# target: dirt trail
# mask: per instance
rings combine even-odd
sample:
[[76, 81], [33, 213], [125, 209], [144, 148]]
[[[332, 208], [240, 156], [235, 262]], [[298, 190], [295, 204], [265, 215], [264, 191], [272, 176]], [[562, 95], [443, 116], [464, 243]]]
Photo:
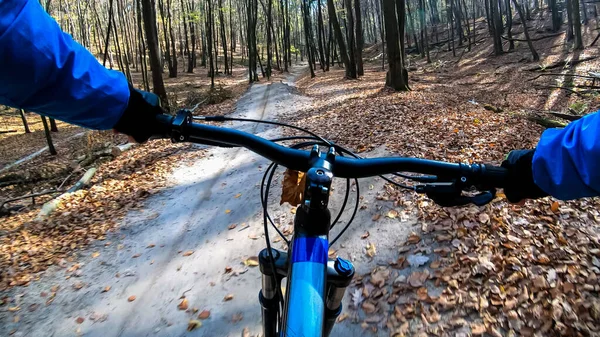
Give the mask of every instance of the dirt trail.
[[[246, 267], [242, 262], [265, 247], [258, 185], [269, 162], [246, 150], [212, 148], [206, 156], [191, 166], [178, 167], [171, 176], [175, 186], [149, 199], [143, 209], [131, 212], [121, 225], [119, 231], [81, 253], [78, 270], [66, 272], [67, 268], [52, 268], [38, 281], [25, 288], [14, 288], [11, 295], [19, 295], [20, 311], [0, 313], [0, 324], [5, 332], [14, 331], [13, 336], [122, 336], [130, 337], [153, 336], [239, 336], [244, 327], [248, 327], [253, 336], [261, 334], [258, 295], [260, 287], [260, 274], [258, 268]], [[373, 215], [382, 213], [392, 205], [375, 199], [383, 184], [382, 179], [363, 179], [359, 186], [364, 197], [360, 202], [362, 207], [353, 225], [334, 247], [339, 255], [353, 260], [359, 273], [367, 273], [377, 264], [385, 264], [398, 258], [397, 247], [414, 228], [416, 221], [412, 218], [372, 220]], [[303, 69], [296, 68], [288, 78], [289, 83], [256, 84], [239, 100], [234, 116], [261, 119], [275, 119], [282, 114], [290, 114], [310, 106], [311, 99], [299, 94], [292, 84]], [[271, 202], [272, 216], [283, 226], [289, 225], [293, 219], [290, 208], [278, 207], [281, 171], [276, 177]], [[186, 333], [188, 321], [198, 315], [177, 309], [184, 293], [190, 309], [211, 310], [210, 318], [204, 320], [202, 327]], [[268, 138], [280, 136], [281, 129], [246, 123], [234, 123], [229, 125]], [[332, 335], [360, 335], [364, 333], [361, 327], [348, 319], [336, 326]], [[336, 193], [331, 202], [334, 215], [341, 204], [345, 182], [336, 182]], [[375, 243], [378, 252], [374, 259], [367, 258], [364, 251], [368, 242]], [[60, 287], [51, 305], [45, 304], [53, 286]], [[331, 235], [336, 235], [349, 217], [349, 211]], [[380, 149], [370, 155], [383, 155], [386, 150]], [[345, 301], [345, 312], [351, 297], [348, 292]], [[367, 230], [371, 233], [367, 239], [360, 238]], [[379, 335], [385, 336], [390, 332], [380, 329]], [[233, 299], [225, 301], [227, 294], [233, 294]], [[273, 245], [282, 249], [282, 241]], [[231, 267], [232, 271], [225, 274], [226, 267]], [[348, 204], [354, 205], [354, 195]], [[236, 223], [234, 230], [227, 228]]]

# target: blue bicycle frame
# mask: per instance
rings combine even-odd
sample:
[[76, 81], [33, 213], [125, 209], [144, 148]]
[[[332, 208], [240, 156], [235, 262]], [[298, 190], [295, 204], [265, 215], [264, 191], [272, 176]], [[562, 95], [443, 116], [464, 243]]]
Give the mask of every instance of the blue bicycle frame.
[[[335, 154], [332, 148], [325, 158], [321, 158], [318, 147], [314, 147], [312, 152], [315, 159], [307, 173], [304, 203], [297, 209], [294, 224], [294, 235], [289, 248], [290, 254], [272, 249], [270, 255], [267, 249], [263, 250], [259, 256], [259, 263], [262, 274], [262, 289], [259, 296], [263, 312], [263, 331], [265, 337], [286, 336], [328, 336], [342, 309], [341, 303], [346, 288], [350, 283], [354, 274], [354, 268], [350, 262], [338, 257], [334, 260], [328, 260], [328, 235], [331, 224], [331, 217], [328, 208], [328, 198], [333, 176], [330, 167]], [[279, 311], [281, 292], [277, 289], [283, 277], [287, 277], [287, 289], [282, 318]]]

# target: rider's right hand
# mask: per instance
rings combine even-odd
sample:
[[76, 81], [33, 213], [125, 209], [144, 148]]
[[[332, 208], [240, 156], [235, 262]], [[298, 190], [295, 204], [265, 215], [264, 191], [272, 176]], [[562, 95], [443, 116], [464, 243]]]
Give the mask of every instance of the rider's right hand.
[[161, 107], [159, 97], [152, 93], [143, 91], [136, 89], [131, 85], [129, 85], [130, 95], [128, 105], [120, 119], [114, 127], [115, 131], [131, 136], [137, 143], [143, 143], [153, 136], [163, 134], [164, 126], [157, 121], [156, 116], [165, 112]]
[[504, 188], [504, 192], [508, 200], [513, 203], [518, 203], [525, 199], [534, 199], [548, 196], [548, 194], [539, 188], [534, 182], [532, 168], [532, 162], [535, 149], [531, 150], [513, 150], [507, 155], [501, 166], [507, 169], [508, 173], [507, 182]]

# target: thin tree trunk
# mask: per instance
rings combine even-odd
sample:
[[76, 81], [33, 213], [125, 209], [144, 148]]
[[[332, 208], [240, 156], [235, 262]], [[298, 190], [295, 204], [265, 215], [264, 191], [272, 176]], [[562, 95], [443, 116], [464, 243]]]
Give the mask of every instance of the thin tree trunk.
[[[510, 4], [510, 0], [506, 0], [506, 6], [505, 4], [506, 10], [506, 14], [507, 36], [509, 40], [509, 50], [514, 50], [515, 46], [514, 47], [514, 42], [512, 39], [512, 13]], [[522, 20], [522, 23], [526, 30], [526, 22]]]
[[310, 31], [311, 27], [309, 19], [309, 11], [308, 0], [302, 0], [302, 12], [304, 27], [306, 48], [307, 59], [311, 75], [311, 79], [315, 77], [314, 68], [313, 70], [314, 61], [312, 58], [312, 53], [310, 48], [311, 44], [311, 36]]
[[57, 155], [57, 152], [55, 148], [53, 143], [52, 138], [48, 124], [47, 120], [45, 116], [41, 116], [42, 121], [47, 142], [50, 154], [53, 155]]
[[56, 125], [56, 120], [53, 118], [49, 118], [50, 126], [50, 131], [54, 132], [58, 132], [57, 123]]
[[[333, 0], [327, 0], [328, 10], [329, 19], [332, 25], [335, 34], [335, 38], [338, 43], [340, 57], [345, 67], [345, 74], [347, 78], [354, 78], [357, 76], [352, 77], [350, 62], [344, 41], [342, 32], [337, 16]], [[387, 0], [392, 1], [394, 0]], [[335, 48], [334, 51], [335, 54]]]
[[153, 88], [153, 92], [158, 95], [165, 104], [168, 105], [167, 97], [162, 76], [162, 69], [160, 66], [160, 57], [158, 48], [158, 39], [156, 27], [156, 21], [155, 4], [154, 0], [142, 0], [142, 12], [144, 20], [144, 24], [149, 53], [152, 76]]
[[419, 13], [420, 17], [421, 35], [422, 45], [423, 49], [425, 52], [427, 60], [427, 63], [431, 63], [430, 55], [429, 52], [428, 39], [426, 26], [425, 15], [426, 10], [425, 7], [425, 1], [423, 0], [419, 0]]
[[211, 79], [211, 89], [215, 88], [214, 87], [214, 82], [215, 72], [213, 56], [213, 41], [212, 43], [213, 34], [212, 29], [213, 29], [211, 21], [212, 15], [212, 0], [207, 0], [207, 18], [205, 23], [206, 25], [207, 44], [209, 59], [209, 75]]
[[533, 61], [537, 61], [539, 60], [539, 56], [537, 52], [534, 47], [529, 35], [528, 29], [526, 23], [524, 19], [522, 7], [517, 2], [517, 0], [512, 0], [513, 4], [517, 11], [524, 28], [524, 32], [527, 42], [529, 48], [532, 54], [533, 60]]
[[24, 128], [25, 133], [31, 133], [31, 132], [29, 128], [27, 120], [25, 116], [24, 110], [22, 109], [20, 109], [20, 117], [21, 117]]
[[354, 17], [352, 9], [352, 0], [345, 0], [346, 7], [347, 31], [347, 38], [349, 51], [349, 64], [351, 68], [350, 71], [350, 78], [357, 79], [356, 62], [356, 57], [355, 59], [356, 51], [356, 46], [354, 34], [355, 33], [354, 26]]
[[364, 69], [362, 55], [362, 50], [364, 46], [364, 41], [361, 10], [360, 0], [354, 0], [355, 9], [356, 17], [356, 45], [355, 54], [357, 70], [357, 76], [364, 76]]
[[223, 13], [223, 9], [222, 0], [219, 0], [218, 7], [219, 5], [219, 16], [221, 35], [221, 41], [224, 54], [224, 72], [225, 74], [229, 74], [229, 63], [228, 56], [227, 43], [225, 26], [225, 22]]
[[320, 66], [323, 71], [326, 71], [326, 59], [325, 61], [326, 55], [324, 45], [324, 32], [322, 12], [321, 4], [321, 0], [317, 0], [317, 23], [318, 27], [317, 32], [319, 48]]
[[579, 0], [570, 0], [572, 8], [573, 22], [573, 27], [575, 40], [574, 47], [575, 50], [583, 50], [584, 48], [582, 37], [580, 11]]

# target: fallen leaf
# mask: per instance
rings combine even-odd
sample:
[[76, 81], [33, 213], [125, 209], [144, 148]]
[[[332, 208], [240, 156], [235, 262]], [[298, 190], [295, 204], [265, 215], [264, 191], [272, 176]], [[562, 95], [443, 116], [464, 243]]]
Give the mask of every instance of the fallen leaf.
[[188, 302], [187, 298], [185, 298], [177, 305], [179, 306], [177, 306], [179, 310], [187, 310], [188, 308]]
[[236, 199], [241, 197], [243, 195], [240, 193], [237, 194], [233, 197], [236, 198]]
[[337, 251], [335, 249], [331, 248], [329, 248], [328, 251], [328, 257], [333, 259], [334, 257], [335, 259], [336, 255]]
[[394, 219], [399, 215], [398, 211], [397, 211], [393, 209], [389, 211], [388, 212], [386, 215], [388, 218]]
[[152, 244], [152, 243], [146, 246], [148, 247], [145, 248], [154, 248], [155, 246], [155, 244]]
[[435, 269], [439, 268], [441, 263], [440, 260], [434, 260], [436, 261], [432, 261], [429, 266], [430, 268]]
[[227, 214], [231, 213], [231, 210], [227, 209], [225, 210], [225, 214]]
[[428, 299], [429, 298], [428, 291], [426, 287], [420, 287], [417, 291], [417, 298], [418, 296], [419, 300], [424, 301]]
[[76, 319], [76, 323], [78, 324], [82, 324], [83, 323], [85, 319], [82, 317], [77, 317]]
[[553, 213], [558, 213], [559, 209], [559, 205], [558, 201], [554, 201], [551, 205], [551, 208], [550, 208]]
[[408, 243], [412, 244], [416, 244], [420, 242], [421, 238], [419, 235], [413, 232], [409, 235], [409, 236], [407, 240]]
[[197, 320], [191, 320], [188, 322], [187, 331], [193, 331], [193, 330], [198, 328], [202, 326], [202, 322]]
[[223, 301], [229, 301], [233, 299], [234, 297], [234, 295], [232, 294], [228, 294], [224, 297]]
[[480, 213], [478, 217], [480, 223], [485, 224], [490, 222], [490, 216], [486, 213]]
[[137, 258], [141, 256], [141, 253], [136, 253], [136, 254], [131, 257], [133, 258]]
[[241, 337], [250, 337], [250, 333], [248, 328], [246, 327], [245, 327], [242, 332]]
[[127, 300], [128, 302], [132, 302], [136, 300], [136, 296], [134, 295], [130, 295], [132, 296], [129, 296]]
[[232, 323], [236, 323], [242, 321], [243, 319], [243, 314], [241, 313], [237, 313], [232, 316]]
[[417, 288], [422, 287], [425, 282], [428, 278], [430, 273], [426, 270], [422, 272], [418, 271], [413, 272], [408, 278], [407, 280], [409, 284], [413, 287]]
[[232, 272], [233, 268], [230, 266], [226, 266], [225, 269], [225, 274]]
[[50, 291], [54, 293], [55, 293], [59, 290], [59, 286], [57, 285], [55, 285], [51, 287]]
[[93, 252], [91, 256], [92, 258], [96, 258], [101, 254], [99, 252], [95, 252], [94, 253]]
[[336, 322], [338, 323], [342, 322], [350, 316], [348, 314], [344, 312], [345, 313], [343, 313], [339, 316], [338, 317]]
[[20, 310], [21, 308], [18, 306], [14, 306], [16, 307], [9, 307], [8, 310], [10, 312], [15, 312]]
[[361, 239], [365, 239], [369, 237], [370, 235], [370, 234], [367, 230], [365, 233], [361, 235]]
[[371, 243], [369, 243], [366, 247], [366, 255], [371, 258], [373, 258], [376, 254], [376, 249], [375, 244]]
[[377, 221], [381, 218], [381, 214], [376, 214], [372, 217], [372, 221]]
[[376, 308], [375, 305], [369, 302], [363, 302], [362, 306], [361, 306], [363, 310], [366, 314], [370, 314], [375, 312]]
[[228, 230], [231, 230], [236, 228], [237, 226], [237, 224], [231, 224], [228, 226]]
[[470, 325], [472, 334], [475, 335], [482, 335], [486, 332], [486, 328], [484, 324], [478, 323], [471, 323]]
[[185, 257], [192, 255], [194, 252], [195, 251], [190, 250], [185, 252], [181, 255]]
[[111, 288], [111, 286], [107, 286], [103, 288], [101, 292], [102, 293], [108, 292]]
[[418, 254], [414, 255], [408, 255], [406, 259], [411, 267], [419, 267], [426, 264], [429, 261], [429, 257], [421, 255], [422, 254]]
[[283, 176], [282, 187], [282, 192], [280, 202], [280, 206], [286, 202], [292, 206], [297, 206], [302, 203], [305, 190], [306, 179], [306, 175], [302, 172], [286, 169]]
[[247, 267], [248, 266], [254, 267], [259, 265], [259, 261], [257, 256], [252, 256], [245, 260], [244, 263]]
[[210, 317], [211, 312], [208, 310], [203, 310], [203, 312], [202, 310], [198, 316], [199, 319], [206, 319]]

